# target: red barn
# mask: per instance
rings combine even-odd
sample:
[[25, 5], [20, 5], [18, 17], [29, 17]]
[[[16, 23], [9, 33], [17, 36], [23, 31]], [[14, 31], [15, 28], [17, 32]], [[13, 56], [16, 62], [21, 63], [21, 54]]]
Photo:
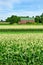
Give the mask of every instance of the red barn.
[[22, 17], [19, 23], [20, 24], [25, 24], [29, 22], [34, 22], [34, 18], [28, 17], [30, 18], [24, 17]]

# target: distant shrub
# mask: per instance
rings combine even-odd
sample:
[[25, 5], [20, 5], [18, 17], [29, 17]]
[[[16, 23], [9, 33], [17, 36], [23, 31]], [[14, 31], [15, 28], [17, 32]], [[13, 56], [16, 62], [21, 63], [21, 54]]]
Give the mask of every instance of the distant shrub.
[[35, 22], [28, 22], [25, 24], [35, 24]]

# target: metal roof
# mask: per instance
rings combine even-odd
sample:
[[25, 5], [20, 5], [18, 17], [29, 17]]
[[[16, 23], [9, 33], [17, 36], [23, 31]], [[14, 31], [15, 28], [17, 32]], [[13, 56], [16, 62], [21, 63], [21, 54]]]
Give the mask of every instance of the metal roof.
[[34, 18], [29, 18], [31, 17], [28, 18], [24, 17], [20, 19], [23, 20], [34, 20]]

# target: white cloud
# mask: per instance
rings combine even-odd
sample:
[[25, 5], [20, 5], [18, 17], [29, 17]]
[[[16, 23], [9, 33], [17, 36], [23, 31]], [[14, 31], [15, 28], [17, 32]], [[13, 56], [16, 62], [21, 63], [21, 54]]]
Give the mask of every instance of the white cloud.
[[[35, 15], [40, 15], [43, 12], [43, 10], [40, 10], [40, 11], [26, 11], [26, 10], [25, 11], [24, 10], [17, 10], [15, 11], [13, 10], [13, 7], [16, 7], [13, 4], [19, 4], [23, 2], [33, 2], [34, 0], [0, 0], [0, 19], [6, 19], [8, 16], [11, 16], [11, 15], [18, 15], [18, 16], [35, 16]], [[42, 7], [38, 6], [39, 9]], [[37, 1], [40, 1], [40, 0], [37, 0]], [[35, 1], [36, 1], [36, 0]]]
[[3, 0], [5, 1], [1, 0], [0, 1], [0, 10], [9, 10], [10, 8], [10, 11], [13, 7], [13, 3], [18, 3], [16, 4], [20, 3], [20, 0]]
[[23, 2], [31, 2], [35, 0], [0, 0], [0, 10], [6, 10], [7, 9], [8, 10], [13, 8], [13, 2], [15, 4], [19, 4]]
[[0, 16], [1, 14], [0, 19], [4, 19], [3, 20], [12, 15], [24, 16], [30, 16], [31, 17], [32, 16], [41, 15], [43, 11], [43, 10], [39, 11], [27, 11], [19, 10], [21, 11], [16, 11], [4, 12], [4, 14], [2, 13], [1, 12]]

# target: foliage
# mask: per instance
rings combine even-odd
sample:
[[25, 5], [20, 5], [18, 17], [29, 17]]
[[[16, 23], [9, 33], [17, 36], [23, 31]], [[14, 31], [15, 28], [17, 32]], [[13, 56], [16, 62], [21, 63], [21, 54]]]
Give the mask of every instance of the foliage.
[[35, 18], [35, 22], [40, 23], [42, 23], [43, 25], [43, 12], [40, 16], [36, 16]]
[[43, 12], [42, 15], [41, 14], [40, 19], [41, 23], [43, 23]]
[[1, 21], [0, 22], [4, 22], [1, 18]]
[[17, 23], [20, 21], [20, 17], [12, 15], [12, 16], [7, 18], [6, 21], [6, 22], [10, 22], [10, 24]]
[[40, 21], [40, 17], [38, 16], [35, 17], [35, 22], [39, 23]]
[[35, 34], [31, 33], [29, 34], [27, 33], [25, 34], [11, 34], [7, 35], [9, 34], [3, 35], [5, 34], [0, 34], [0, 65], [37, 65], [35, 64], [39, 65], [43, 65], [43, 34], [39, 33], [41, 34], [37, 33], [38, 34], [34, 33]]

